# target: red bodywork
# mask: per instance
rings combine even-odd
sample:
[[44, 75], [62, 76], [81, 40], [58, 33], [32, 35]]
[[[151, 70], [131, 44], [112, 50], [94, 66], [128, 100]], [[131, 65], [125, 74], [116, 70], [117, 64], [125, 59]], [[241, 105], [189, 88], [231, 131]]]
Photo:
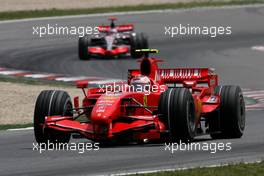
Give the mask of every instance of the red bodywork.
[[129, 47], [124, 45], [125, 46], [119, 46], [111, 50], [108, 50], [104, 48], [100, 47], [89, 47], [88, 50], [89, 53], [97, 55], [110, 56], [114, 56], [116, 55], [128, 53], [130, 50], [130, 48]]
[[[74, 117], [62, 116], [47, 116], [44, 127], [51, 128], [56, 130], [74, 133], [78, 133], [89, 139], [96, 141], [119, 138], [133, 140], [143, 140], [141, 139], [157, 140], [162, 139], [163, 135], [161, 134], [168, 132], [166, 125], [159, 118], [159, 114], [157, 112], [160, 94], [166, 89], [171, 86], [182, 86], [190, 89], [192, 93], [194, 100], [196, 112], [196, 125], [199, 126], [202, 116], [215, 110], [219, 107], [220, 101], [219, 95], [215, 95], [213, 90], [218, 84], [218, 77], [212, 69], [204, 68], [183, 68], [159, 69], [157, 63], [160, 61], [153, 58], [146, 58], [141, 61], [140, 70], [128, 70], [128, 84], [133, 77], [140, 74], [147, 76], [151, 79], [152, 84], [157, 86], [156, 92], [151, 92], [147, 95], [141, 92], [130, 92], [124, 91], [105, 94], [109, 87], [99, 88], [88, 88], [88, 82], [85, 81], [77, 83], [77, 87], [82, 89], [84, 94], [84, 98], [82, 101], [82, 106], [79, 105], [79, 97], [74, 98]], [[82, 122], [74, 120], [80, 116], [83, 116], [86, 121]]]
[[[134, 25], [132, 24], [128, 24], [126, 25], [119, 25], [114, 28], [118, 31], [116, 32], [124, 32], [133, 31], [134, 29]], [[98, 31], [101, 32], [109, 32], [111, 28], [110, 26], [98, 26]]]

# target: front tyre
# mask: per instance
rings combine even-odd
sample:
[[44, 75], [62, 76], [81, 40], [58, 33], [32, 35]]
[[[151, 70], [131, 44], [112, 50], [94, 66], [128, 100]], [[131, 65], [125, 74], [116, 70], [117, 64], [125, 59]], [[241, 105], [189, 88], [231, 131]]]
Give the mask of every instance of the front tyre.
[[[220, 128], [218, 133], [213, 133], [212, 132], [211, 137], [215, 139], [224, 138], [238, 138], [242, 137], [245, 127], [245, 104], [241, 88], [238, 86], [217, 86], [215, 92], [220, 95], [221, 99], [219, 100], [221, 101], [218, 116], [218, 118], [214, 117], [215, 120], [209, 120], [209, 128], [216, 127]], [[214, 129], [209, 130], [214, 132]]]
[[68, 133], [63, 132], [50, 129], [44, 127], [45, 121], [45, 117], [48, 116], [56, 115], [67, 116], [72, 116], [72, 105], [70, 97], [67, 92], [63, 91], [49, 90], [45, 90], [40, 93], [38, 97], [35, 105], [34, 118], [34, 130], [35, 138], [38, 143], [47, 143], [48, 141], [51, 143], [68, 143], [71, 135]]
[[158, 107], [158, 112], [162, 115], [162, 119], [161, 120], [166, 124], [168, 129], [170, 133], [170, 136], [173, 141], [180, 140], [185, 141], [183, 142], [188, 142], [192, 141], [195, 135], [195, 109], [194, 100], [189, 90], [185, 88], [175, 88], [171, 89], [171, 87], [161, 94]]

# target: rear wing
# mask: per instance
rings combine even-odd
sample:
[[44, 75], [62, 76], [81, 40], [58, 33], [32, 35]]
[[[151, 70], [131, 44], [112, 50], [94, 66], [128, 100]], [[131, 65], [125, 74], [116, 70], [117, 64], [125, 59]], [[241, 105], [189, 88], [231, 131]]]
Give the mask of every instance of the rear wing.
[[[134, 29], [134, 25], [132, 24], [128, 24], [126, 25], [119, 25], [114, 28], [118, 31], [116, 32], [124, 32], [133, 31]], [[98, 26], [98, 31], [101, 32], [110, 32], [108, 31], [112, 28], [109, 26]]]
[[171, 83], [184, 80], [204, 80], [208, 79], [212, 76], [215, 76], [214, 70], [209, 68], [178, 68], [174, 69], [158, 69], [157, 72], [158, 79], [162, 80], [165, 83]]
[[136, 70], [128, 70], [128, 83], [130, 83], [130, 80], [134, 77], [138, 75], [142, 75], [147, 76], [152, 80], [160, 84], [182, 83], [185, 86], [190, 87], [194, 87], [198, 84], [202, 83], [206, 83], [208, 87], [209, 86], [217, 86], [218, 84], [218, 76], [215, 74], [214, 69], [210, 68], [178, 68], [162, 69], [158, 67], [158, 62], [160, 62], [163, 60], [158, 60], [154, 58], [148, 57], [149, 52], [150, 53], [156, 53], [160, 52], [156, 49], [139, 49], [135, 51], [141, 54], [145, 54], [145, 57], [141, 60], [140, 61], [140, 69]]
[[[214, 69], [210, 68], [176, 68], [174, 69], [157, 69], [155, 72], [154, 76], [150, 78], [157, 82], [162, 84], [181, 83], [186, 83], [186, 81], [193, 81], [199, 84], [200, 83], [208, 83], [208, 86], [214, 86], [218, 85], [218, 76], [215, 74]], [[130, 82], [130, 81], [133, 77], [141, 74], [141, 70], [128, 70], [128, 82]]]

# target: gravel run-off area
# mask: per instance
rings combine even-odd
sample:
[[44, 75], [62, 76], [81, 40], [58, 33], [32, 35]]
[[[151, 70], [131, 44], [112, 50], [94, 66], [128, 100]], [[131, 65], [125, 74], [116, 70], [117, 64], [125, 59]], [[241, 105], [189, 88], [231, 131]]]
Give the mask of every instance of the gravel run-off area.
[[70, 95], [73, 100], [74, 95], [75, 96], [81, 96], [80, 99], [81, 100], [83, 96], [81, 90], [73, 87], [48, 86], [44, 85], [34, 85], [18, 83], [0, 82], [0, 118], [0, 124], [21, 124], [32, 123], [33, 121], [34, 108], [37, 97], [42, 90], [63, 90], [67, 91]]

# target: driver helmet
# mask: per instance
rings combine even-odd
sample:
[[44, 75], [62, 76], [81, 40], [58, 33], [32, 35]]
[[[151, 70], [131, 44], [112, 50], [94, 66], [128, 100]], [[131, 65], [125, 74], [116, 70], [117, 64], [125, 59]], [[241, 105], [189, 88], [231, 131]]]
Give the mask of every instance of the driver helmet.
[[118, 32], [117, 31], [116, 29], [109, 29], [108, 35], [114, 34]]
[[133, 85], [134, 90], [149, 90], [151, 85], [151, 83], [150, 79], [146, 76], [139, 75], [141, 76], [137, 76], [131, 79], [130, 84], [132, 87]]

